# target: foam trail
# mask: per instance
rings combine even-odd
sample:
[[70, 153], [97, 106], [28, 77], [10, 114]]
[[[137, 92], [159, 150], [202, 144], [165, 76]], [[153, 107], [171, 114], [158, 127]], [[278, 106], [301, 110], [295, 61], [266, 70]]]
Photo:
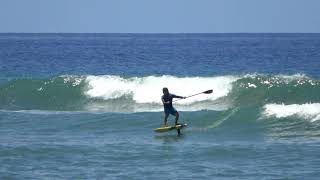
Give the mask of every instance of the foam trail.
[[162, 88], [164, 87], [168, 87], [170, 92], [182, 96], [187, 96], [210, 89], [214, 89], [212, 94], [204, 94], [183, 100], [177, 102], [177, 104], [185, 105], [203, 101], [212, 101], [228, 95], [232, 89], [232, 82], [236, 81], [239, 78], [232, 76], [208, 77], [181, 77], [183, 78], [172, 76], [158, 76], [139, 77], [125, 78], [118, 76], [109, 76], [88, 76], [85, 81], [88, 83], [88, 90], [84, 93], [91, 98], [94, 98], [108, 100], [117, 99], [122, 97], [126, 98], [130, 98], [137, 103], [150, 103], [161, 104]]
[[285, 118], [287, 117], [296, 116], [304, 119], [309, 120], [312, 122], [319, 120], [320, 120], [320, 103], [309, 103], [305, 104], [293, 104], [289, 105], [281, 104], [268, 104], [264, 106], [264, 110], [263, 115], [267, 117]]

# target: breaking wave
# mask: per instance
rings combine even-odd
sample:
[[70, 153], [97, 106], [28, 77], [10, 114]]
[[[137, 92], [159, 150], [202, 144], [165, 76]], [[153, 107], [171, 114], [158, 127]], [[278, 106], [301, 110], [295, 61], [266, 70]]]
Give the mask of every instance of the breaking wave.
[[71, 75], [67, 75], [45, 79], [18, 79], [0, 83], [0, 109], [16, 111], [23, 110], [66, 111], [113, 112], [133, 113], [134, 112], [151, 112], [162, 111], [161, 96], [163, 87], [168, 87], [171, 93], [183, 96], [189, 96], [201, 92], [212, 89], [214, 93], [208, 94], [202, 94], [189, 98], [174, 102], [176, 108], [181, 111], [198, 111], [205, 110], [224, 111], [236, 108], [245, 109], [261, 109], [260, 115], [264, 118], [283, 118], [295, 116], [313, 121], [319, 120], [320, 104], [320, 81], [301, 74], [291, 75], [272, 75], [249, 74], [245, 75], [231, 75], [207, 77], [179, 77], [166, 75], [162, 76], [128, 77], [124, 77], [112, 75], [103, 75], [97, 76], [89, 75], [83, 76]]

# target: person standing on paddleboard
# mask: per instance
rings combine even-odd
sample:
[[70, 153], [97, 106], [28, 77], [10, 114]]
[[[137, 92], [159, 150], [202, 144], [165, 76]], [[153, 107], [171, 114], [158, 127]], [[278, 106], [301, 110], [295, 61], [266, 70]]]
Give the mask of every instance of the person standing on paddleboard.
[[172, 102], [173, 98], [180, 98], [185, 99], [186, 97], [174, 95], [175, 94], [170, 94], [168, 88], [164, 87], [166, 88], [163, 88], [163, 94], [162, 99], [161, 97], [163, 103], [165, 115], [164, 122], [164, 126], [167, 126], [167, 121], [168, 117], [170, 114], [174, 116], [175, 116], [175, 123], [177, 126], [179, 118], [179, 114], [177, 110], [173, 107]]

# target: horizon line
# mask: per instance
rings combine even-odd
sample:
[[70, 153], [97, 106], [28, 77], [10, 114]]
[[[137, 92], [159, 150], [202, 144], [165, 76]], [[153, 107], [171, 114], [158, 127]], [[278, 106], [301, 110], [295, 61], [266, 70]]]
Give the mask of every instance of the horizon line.
[[0, 34], [319, 34], [320, 32], [0, 32]]

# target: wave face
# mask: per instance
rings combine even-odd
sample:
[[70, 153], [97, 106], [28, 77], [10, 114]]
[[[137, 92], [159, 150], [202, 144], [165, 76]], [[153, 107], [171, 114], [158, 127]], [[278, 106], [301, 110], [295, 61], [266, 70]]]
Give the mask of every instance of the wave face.
[[84, 77], [78, 76], [63, 76], [50, 79], [41, 80], [35, 79], [24, 79], [12, 80], [8, 82], [0, 84], [0, 108], [4, 110], [34, 110], [32, 109], [41, 110], [76, 110], [86, 102], [87, 100], [83, 94], [83, 90], [85, 86], [83, 82]]
[[163, 87], [168, 87], [171, 93], [183, 96], [187, 96], [210, 89], [214, 90], [212, 94], [203, 94], [175, 102], [175, 107], [181, 111], [198, 111], [205, 110], [224, 111], [236, 108], [247, 109], [259, 109], [259, 114], [260, 118], [285, 118], [295, 116], [313, 121], [319, 120], [320, 116], [319, 106], [320, 98], [320, 81], [306, 76], [298, 74], [289, 76], [281, 75], [269, 75], [251, 74], [249, 75], [232, 75], [209, 77], [186, 77], [164, 76], [128, 77], [123, 77], [111, 75], [91, 76], [74, 76], [68, 75], [56, 77], [49, 79], [19, 79], [6, 82], [0, 85], [0, 109], [12, 111], [38, 110], [53, 111], [73, 111], [118, 112], [128, 113], [137, 112], [149, 112], [162, 111], [161, 96]]

